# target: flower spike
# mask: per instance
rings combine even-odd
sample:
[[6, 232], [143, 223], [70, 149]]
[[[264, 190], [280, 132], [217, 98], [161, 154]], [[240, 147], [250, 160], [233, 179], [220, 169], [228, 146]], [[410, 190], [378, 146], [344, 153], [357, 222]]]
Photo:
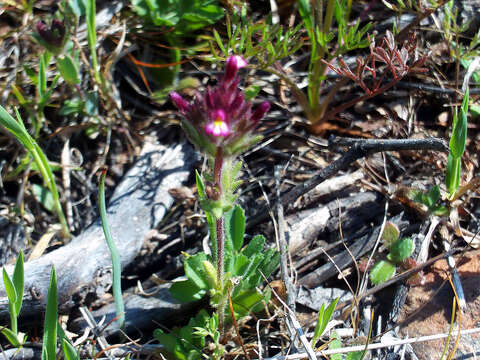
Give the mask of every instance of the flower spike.
[[66, 32], [66, 27], [64, 22], [57, 19], [53, 19], [51, 23], [50, 27], [43, 21], [41, 20], [36, 23], [36, 32], [35, 37], [38, 41], [42, 45], [46, 48], [53, 53], [58, 55], [63, 49], [63, 47], [67, 39]]
[[246, 100], [243, 92], [239, 89], [240, 78], [237, 71], [246, 66], [247, 62], [240, 55], [234, 55], [227, 58], [224, 75], [220, 77], [216, 87], [208, 88], [202, 93], [197, 93], [193, 102], [189, 103], [179, 94], [175, 92], [170, 92], [170, 97], [182, 116], [182, 125], [190, 141], [199, 149], [214, 157], [220, 152], [224, 156], [235, 156], [246, 150], [262, 138], [253, 131], [270, 107], [267, 101], [262, 103], [252, 112], [252, 103]]

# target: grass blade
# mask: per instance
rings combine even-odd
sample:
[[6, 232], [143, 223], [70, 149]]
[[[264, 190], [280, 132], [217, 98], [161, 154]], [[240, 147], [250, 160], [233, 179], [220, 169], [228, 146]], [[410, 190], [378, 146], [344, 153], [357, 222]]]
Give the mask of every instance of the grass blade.
[[98, 66], [98, 62], [97, 58], [96, 47], [97, 42], [96, 35], [96, 27], [95, 23], [96, 9], [96, 5], [95, 0], [88, 0], [85, 2], [86, 8], [86, 13], [87, 33], [88, 43], [90, 50], [90, 54], [92, 61], [92, 65], [94, 72], [95, 79], [100, 85], [101, 81]]
[[12, 278], [12, 281], [15, 288], [17, 297], [16, 296], [15, 306], [16, 316], [18, 317], [22, 306], [24, 289], [24, 266], [23, 253], [24, 252], [20, 251], [15, 266]]
[[44, 326], [44, 331], [42, 353], [42, 360], [56, 360], [57, 337], [58, 307], [57, 285], [57, 281], [56, 274], [54, 266], [52, 266], [50, 277], [50, 281], [48, 293], [47, 298], [47, 303]]
[[11, 323], [11, 330], [16, 334], [18, 329], [17, 328], [17, 316], [16, 312], [15, 305], [17, 301], [17, 295], [15, 287], [11, 279], [6, 272], [5, 268], [3, 268], [3, 279], [5, 290], [7, 294], [8, 302], [8, 306]]
[[120, 328], [123, 328], [125, 320], [125, 311], [122, 294], [121, 285], [121, 265], [118, 251], [111, 235], [106, 212], [105, 197], [105, 182], [106, 170], [104, 170], [100, 178], [99, 191], [99, 204], [101, 220], [106, 241], [109, 248], [112, 260], [113, 276], [113, 292], [115, 303], [118, 324]]
[[66, 360], [80, 360], [80, 358], [77, 352], [73, 346], [73, 345], [69, 343], [65, 338], [62, 343], [63, 350], [65, 357]]
[[20, 348], [22, 345], [18, 338], [17, 334], [11, 330], [5, 327], [0, 330], [0, 331], [10, 343], [13, 347]]

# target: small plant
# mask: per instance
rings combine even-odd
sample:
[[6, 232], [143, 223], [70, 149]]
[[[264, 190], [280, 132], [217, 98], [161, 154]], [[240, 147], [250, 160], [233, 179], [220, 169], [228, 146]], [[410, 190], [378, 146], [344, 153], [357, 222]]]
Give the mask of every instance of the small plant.
[[57, 344], [60, 342], [66, 360], [79, 360], [80, 358], [78, 353], [66, 335], [58, 321], [58, 304], [57, 281], [56, 271], [54, 266], [52, 266], [50, 276], [44, 324], [44, 332], [42, 346], [42, 360], [57, 360]]
[[155, 329], [154, 334], [155, 338], [164, 346], [166, 351], [180, 360], [200, 360], [205, 358], [202, 352], [206, 345], [206, 339], [210, 338], [214, 342], [215, 346], [214, 353], [210, 355], [218, 360], [223, 355], [223, 349], [220, 343], [220, 333], [218, 330], [218, 320], [216, 315], [211, 316], [203, 308], [195, 317], [190, 319], [189, 323], [185, 326], [180, 328], [174, 328], [169, 334], [160, 329]]
[[58, 313], [57, 277], [55, 269], [52, 265], [50, 276], [50, 279], [47, 297], [47, 305], [45, 314], [42, 353], [42, 360], [55, 360], [57, 351], [57, 335]]
[[375, 286], [388, 280], [395, 275], [397, 266], [399, 265], [410, 269], [410, 262], [407, 260], [414, 250], [415, 246], [414, 242], [409, 238], [400, 238], [400, 232], [397, 226], [387, 221], [384, 228], [381, 239], [383, 246], [388, 249], [389, 252], [385, 258], [376, 262], [375, 265], [371, 268], [369, 276], [371, 281]]
[[[350, 79], [359, 85], [366, 94], [353, 99], [326, 112], [322, 111], [323, 119], [327, 120], [357, 103], [373, 97], [383, 93], [392, 87], [408, 74], [425, 72], [428, 70], [423, 67], [426, 60], [426, 56], [417, 59], [416, 50], [415, 38], [414, 34], [398, 49], [393, 34], [388, 31], [386, 35], [377, 47], [373, 40], [370, 41], [370, 53], [366, 59], [356, 58], [356, 68], [352, 71], [348, 65], [343, 61], [342, 57], [337, 58], [340, 66], [334, 66], [324, 61], [326, 65], [333, 71], [346, 79]], [[392, 79], [386, 79], [389, 72]], [[379, 67], [378, 64], [385, 67], [384, 69]]]
[[329, 322], [334, 312], [338, 302], [339, 298], [337, 298], [331, 302], [326, 308], [324, 303], [320, 308], [317, 323], [315, 328], [313, 337], [311, 341], [312, 347], [315, 348], [318, 341], [322, 336], [326, 330]]
[[258, 309], [262, 301], [268, 300], [268, 294], [264, 295], [258, 292], [257, 288], [263, 281], [263, 276], [269, 276], [279, 264], [279, 253], [271, 248], [262, 253], [265, 243], [265, 237], [257, 235], [243, 248], [245, 231], [245, 215], [240, 206], [234, 204], [237, 197], [235, 192], [241, 183], [237, 178], [242, 164], [235, 158], [262, 138], [254, 130], [271, 105], [267, 102], [262, 103], [252, 111], [252, 103], [245, 100], [245, 95], [238, 88], [240, 80], [237, 72], [248, 64], [242, 57], [237, 55], [227, 58], [225, 71], [215, 88], [208, 88], [204, 94], [197, 94], [192, 104], [173, 91], [170, 96], [182, 116], [182, 125], [190, 141], [208, 156], [209, 173], [196, 174], [197, 187], [200, 206], [205, 212], [210, 234], [210, 244], [213, 256], [202, 253], [185, 257], [185, 272], [187, 280], [174, 283], [171, 288], [172, 295], [182, 301], [199, 300], [208, 293], [211, 305], [216, 309], [215, 319], [216, 329], [213, 334], [212, 329], [197, 330], [197, 334], [207, 331], [216, 340], [218, 330], [219, 338], [215, 357], [222, 352], [218, 347], [225, 337], [225, 311], [227, 300], [231, 298], [233, 306], [232, 316], [243, 316]]
[[61, 206], [60, 200], [53, 173], [47, 158], [44, 153], [35, 140], [28, 132], [18, 112], [16, 112], [17, 120], [16, 120], [0, 105], [0, 124], [15, 136], [16, 139], [21, 143], [28, 153], [33, 159], [45, 183], [53, 198], [54, 206], [62, 228], [62, 235], [67, 238], [71, 236], [69, 231], [67, 222]]
[[438, 185], [434, 185], [428, 192], [423, 192], [417, 189], [410, 189], [407, 194], [410, 199], [422, 204], [427, 207], [427, 212], [432, 215], [441, 216], [447, 215], [448, 209], [443, 205], [437, 203], [440, 199], [440, 189]]
[[[364, 344], [365, 337], [360, 337], [351, 341], [346, 344], [342, 344], [341, 339], [337, 332], [333, 331], [328, 346], [329, 351], [330, 350], [343, 348], [341, 347], [345, 345], [352, 346], [357, 345]], [[347, 354], [343, 354], [339, 353], [330, 355], [329, 360], [362, 360], [364, 356], [364, 351], [356, 351], [354, 352], [348, 352]]]
[[[263, 281], [263, 276], [269, 277], [279, 264], [279, 253], [272, 248], [263, 253], [266, 239], [262, 236], [258, 235], [251, 239], [248, 245], [244, 247], [245, 218], [243, 210], [237, 204], [233, 209], [225, 214], [225, 250], [224, 254], [225, 264], [225, 291], [232, 301], [235, 317], [242, 317], [246, 315], [264, 300], [268, 300], [268, 296], [259, 293], [256, 289]], [[210, 296], [212, 306], [217, 307], [222, 299], [223, 294], [218, 293], [217, 272], [211, 258], [204, 253], [186, 257], [185, 266], [186, 280], [173, 283], [170, 292], [174, 297], [183, 302], [190, 302], [200, 300], [206, 293]]]
[[99, 201], [99, 207], [102, 225], [102, 226], [109, 251], [112, 259], [113, 286], [113, 293], [116, 309], [116, 316], [117, 314], [119, 328], [123, 328], [125, 321], [125, 311], [121, 286], [121, 265], [119, 253], [111, 234], [107, 216], [105, 197], [105, 184], [106, 170], [104, 170], [101, 175], [98, 193]]
[[460, 108], [460, 114], [458, 114], [458, 109], [455, 108], [452, 127], [453, 127], [452, 133], [449, 144], [450, 152], [449, 152], [446, 170], [446, 185], [449, 199], [452, 199], [456, 194], [460, 186], [461, 170], [461, 158], [465, 150], [465, 147], [467, 135], [467, 125], [468, 121], [467, 119], [469, 98], [468, 89], [464, 96], [462, 104]]
[[4, 326], [0, 331], [14, 347], [21, 347], [26, 338], [18, 332], [18, 319], [22, 305], [24, 289], [24, 271], [23, 252], [20, 252], [17, 259], [11, 279], [3, 267], [3, 280], [8, 300], [8, 306], [10, 318], [10, 329]]
[[[298, 0], [298, 7], [310, 40], [311, 52], [308, 71], [309, 72], [307, 94], [309, 107], [303, 109], [309, 121], [312, 125], [317, 124], [322, 121], [329, 102], [320, 99], [320, 90], [325, 79], [325, 74], [328, 64], [336, 58], [343, 55], [352, 50], [367, 47], [370, 42], [366, 35], [372, 24], [370, 23], [360, 28], [360, 20], [357, 20], [355, 25], [351, 26], [348, 25], [351, 7], [351, 1], [341, 0], [327, 0], [326, 9], [322, 16], [323, 0], [318, 0], [311, 2], [307, 0]], [[338, 26], [336, 34], [332, 31], [335, 20]]]
[[[356, 21], [354, 26], [349, 26], [350, 1], [327, 0], [325, 15], [318, 9], [323, 9], [321, 0], [316, 1], [298, 0], [298, 8], [310, 41], [311, 52], [308, 69], [308, 85], [306, 94], [299, 88], [294, 80], [290, 78], [277, 66], [276, 62], [296, 52], [304, 44], [299, 38], [299, 27], [284, 31], [278, 26], [250, 23], [241, 16], [233, 16], [234, 24], [227, 17], [227, 43], [223, 42], [218, 34], [214, 30], [214, 36], [217, 46], [224, 55], [231, 51], [246, 57], [254, 57], [258, 67], [280, 77], [302, 108], [313, 133], [323, 133], [323, 124], [334, 116], [357, 103], [385, 92], [408, 74], [427, 71], [423, 66], [427, 57], [417, 58], [415, 40], [413, 34], [406, 43], [397, 44], [392, 33], [388, 32], [378, 46], [367, 34], [372, 23], [360, 27], [360, 20]], [[329, 110], [331, 101], [347, 80], [352, 80], [361, 87], [365, 94]], [[342, 57], [353, 50], [370, 47], [370, 54], [365, 58], [357, 57], [355, 69], [351, 69]], [[328, 68], [343, 78], [324, 96], [320, 96]], [[337, 32], [332, 31], [335, 21], [337, 25]]]

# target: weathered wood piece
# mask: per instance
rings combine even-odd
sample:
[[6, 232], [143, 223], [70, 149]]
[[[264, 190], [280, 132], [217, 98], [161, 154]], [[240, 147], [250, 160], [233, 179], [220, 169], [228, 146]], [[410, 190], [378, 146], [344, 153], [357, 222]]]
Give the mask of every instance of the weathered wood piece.
[[[349, 266], [353, 263], [352, 254], [357, 260], [371, 250], [372, 250], [381, 230], [381, 226], [377, 226], [377, 227], [355, 240], [351, 246], [349, 246], [349, 251], [345, 250], [333, 257], [333, 261], [329, 261], [325, 264], [304, 276], [299, 279], [299, 284], [311, 288], [321, 285], [325, 281], [338, 274], [338, 269], [342, 270]], [[402, 218], [402, 214], [391, 220], [401, 228], [406, 227], [408, 221]]]
[[[144, 296], [136, 294], [130, 294], [124, 297], [125, 311], [125, 331], [128, 333], [145, 329], [151, 329], [156, 327], [155, 323], [171, 320], [172, 327], [177, 324], [179, 318], [195, 305], [194, 303], [186, 304], [181, 304], [171, 296], [169, 292], [170, 284], [165, 284], [160, 286], [157, 292], [151, 296]], [[104, 325], [110, 323], [103, 331], [101, 335], [108, 338], [119, 330], [117, 321], [110, 322], [116, 317], [116, 312], [114, 303], [110, 303], [93, 312], [92, 310], [92, 314], [97, 323], [105, 316]], [[79, 318], [74, 321], [72, 330], [78, 333], [82, 333], [88, 325], [83, 318]]]
[[[317, 239], [320, 234], [327, 231], [332, 233], [338, 231], [339, 221], [341, 221], [344, 233], [351, 233], [371, 221], [377, 216], [383, 212], [383, 201], [380, 195], [372, 192], [359, 193], [354, 196], [344, 198], [332, 201], [326, 205], [313, 209], [305, 210], [287, 217], [289, 250], [291, 254], [295, 254], [302, 249], [309, 248], [313, 242]], [[339, 212], [341, 212], [341, 219], [339, 220]]]
[[[181, 185], [189, 177], [195, 158], [193, 148], [185, 143], [181, 144], [163, 145], [148, 141], [144, 146], [138, 160], [125, 176], [114, 192], [107, 211], [113, 238], [119, 251], [122, 267], [133, 261], [138, 253], [149, 230], [159, 223], [174, 201], [167, 190]], [[105, 275], [111, 272], [111, 259], [105, 240], [100, 220], [99, 219], [68, 244], [37, 259], [25, 264], [25, 291], [21, 316], [37, 316], [44, 311], [46, 300], [51, 266], [55, 264], [58, 280], [58, 293], [61, 312], [67, 313], [72, 305], [87, 294], [95, 294], [105, 281]], [[2, 282], [0, 289], [0, 320], [8, 319], [8, 302]], [[8, 266], [7, 272], [12, 273], [14, 267]], [[106, 287], [111, 286], [108, 277]]]

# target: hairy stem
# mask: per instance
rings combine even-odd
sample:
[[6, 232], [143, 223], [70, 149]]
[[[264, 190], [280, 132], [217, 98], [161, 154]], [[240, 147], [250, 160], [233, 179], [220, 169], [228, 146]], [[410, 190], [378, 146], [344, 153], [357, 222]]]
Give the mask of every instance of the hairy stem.
[[[219, 330], [222, 339], [223, 338], [224, 332], [224, 318], [226, 302], [224, 295], [224, 244], [225, 240], [224, 217], [222, 213], [222, 216], [216, 219], [217, 252], [216, 256], [217, 270], [217, 282], [221, 297], [218, 307]], [[223, 195], [222, 174], [224, 159], [221, 148], [218, 148], [216, 158], [215, 156], [214, 171], [214, 182], [218, 189], [220, 197]]]

